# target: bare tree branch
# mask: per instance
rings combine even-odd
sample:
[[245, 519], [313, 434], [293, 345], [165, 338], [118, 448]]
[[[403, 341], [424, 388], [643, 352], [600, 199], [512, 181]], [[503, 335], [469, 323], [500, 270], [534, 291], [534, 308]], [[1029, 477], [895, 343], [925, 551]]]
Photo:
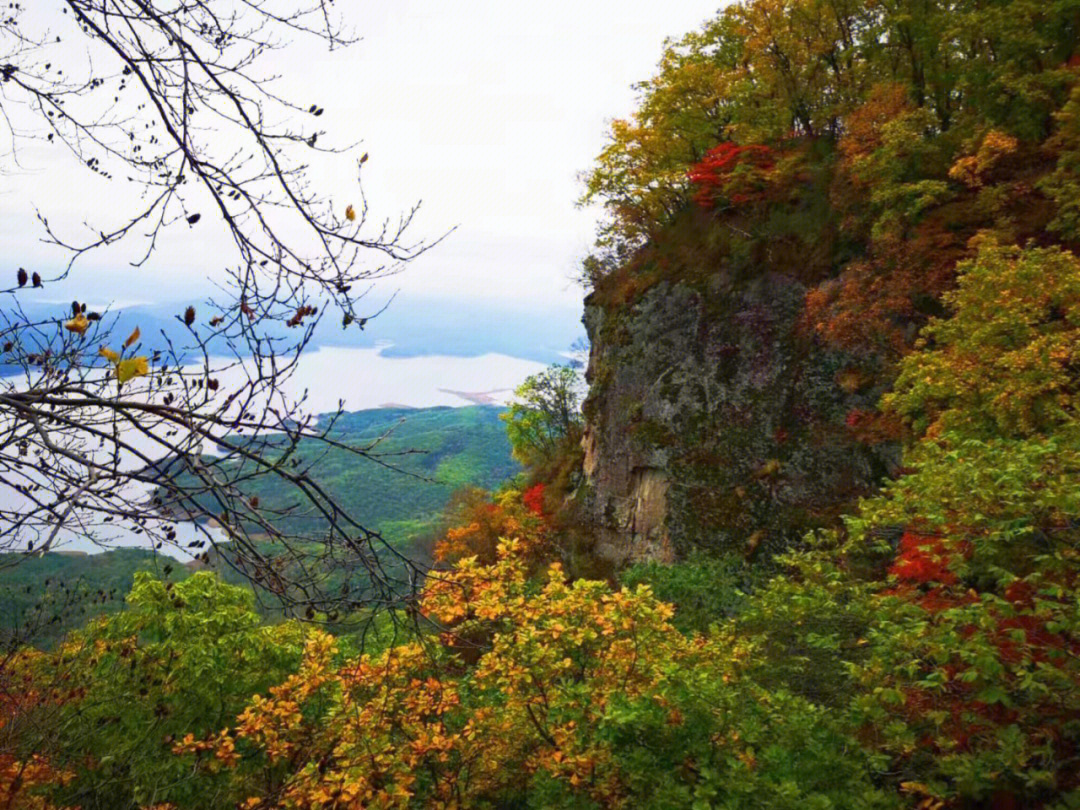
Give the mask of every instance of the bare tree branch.
[[[373, 221], [360, 185], [355, 206], [341, 207], [310, 186], [307, 162], [312, 155], [347, 156], [349, 149], [330, 146], [318, 126], [323, 108], [278, 95], [265, 57], [298, 37], [334, 50], [356, 40], [342, 28], [331, 0], [59, 0], [48, 9], [11, 6], [0, 15], [0, 121], [15, 160], [27, 141], [67, 149], [85, 168], [120, 188], [141, 187], [136, 203], [117, 220], [113, 212], [89, 211], [83, 234], [70, 232], [38, 211], [43, 239], [70, 254], [60, 273], [20, 270], [2, 293], [8, 302], [0, 312], [0, 354], [8, 373], [0, 379], [0, 552], [0, 566], [49, 550], [76, 534], [108, 548], [119, 526], [156, 548], [172, 548], [229, 566], [293, 610], [334, 612], [409, 602], [419, 574], [413, 563], [334, 500], [311, 476], [312, 455], [333, 447], [377, 464], [396, 465], [375, 443], [349, 446], [332, 436], [335, 415], [318, 421], [286, 387], [321, 317], [340, 318], [343, 328], [362, 328], [367, 318], [359, 308], [372, 280], [391, 275], [432, 245], [406, 236], [417, 207], [392, 220]], [[234, 255], [206, 274], [223, 274], [218, 297], [176, 315], [180, 331], [147, 336], [118, 334], [115, 315], [91, 312], [80, 301], [50, 317], [28, 314], [21, 301], [26, 291], [75, 274], [83, 256], [123, 240], [139, 245], [134, 266], [150, 268], [162, 234], [169, 228], [218, 228], [230, 240]], [[261, 508], [251, 491], [266, 478], [296, 493], [297, 505], [288, 512]], [[299, 511], [317, 518], [318, 531], [296, 532], [285, 518]], [[181, 549], [177, 524], [192, 524], [198, 536]], [[356, 160], [359, 181], [366, 155]]]

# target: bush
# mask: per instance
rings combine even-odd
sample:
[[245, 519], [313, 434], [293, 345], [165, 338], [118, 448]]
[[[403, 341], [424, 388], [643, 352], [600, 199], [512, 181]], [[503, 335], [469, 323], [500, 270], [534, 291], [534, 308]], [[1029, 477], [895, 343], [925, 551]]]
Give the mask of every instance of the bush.
[[706, 632], [712, 625], [738, 615], [746, 604], [747, 596], [756, 585], [764, 582], [765, 574], [761, 566], [749, 564], [743, 557], [730, 555], [717, 559], [699, 553], [686, 560], [671, 565], [652, 561], [636, 563], [620, 573], [619, 580], [624, 587], [635, 588], [641, 585], [648, 585], [659, 599], [672, 604], [676, 609], [671, 623], [683, 633]]

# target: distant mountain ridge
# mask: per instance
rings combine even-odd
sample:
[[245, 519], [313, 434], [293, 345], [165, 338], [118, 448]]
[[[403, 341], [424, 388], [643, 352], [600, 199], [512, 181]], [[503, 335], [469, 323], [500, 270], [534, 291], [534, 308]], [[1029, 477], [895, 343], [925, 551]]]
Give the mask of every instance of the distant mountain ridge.
[[[580, 311], [558, 306], [513, 308], [493, 302], [462, 302], [445, 299], [398, 297], [383, 311], [366, 322], [364, 328], [342, 328], [340, 317], [328, 315], [317, 323], [308, 352], [323, 347], [378, 348], [388, 357], [408, 357], [438, 355], [461, 357], [500, 354], [547, 363], [563, 360], [568, 347], [581, 334]], [[196, 310], [195, 328], [200, 329], [213, 314], [201, 301], [137, 304], [104, 312], [103, 325], [121, 339], [139, 326], [144, 351], [162, 350], [170, 343], [181, 348], [192, 343], [190, 334], [178, 318], [190, 303]], [[55, 319], [58, 326], [71, 312], [68, 303], [25, 301], [22, 306], [31, 321]], [[222, 341], [209, 340], [210, 353], [225, 353], [229, 347]], [[0, 362], [0, 371], [11, 364]], [[280, 331], [283, 335], [288, 331], [283, 324]], [[372, 313], [379, 311], [373, 302]]]

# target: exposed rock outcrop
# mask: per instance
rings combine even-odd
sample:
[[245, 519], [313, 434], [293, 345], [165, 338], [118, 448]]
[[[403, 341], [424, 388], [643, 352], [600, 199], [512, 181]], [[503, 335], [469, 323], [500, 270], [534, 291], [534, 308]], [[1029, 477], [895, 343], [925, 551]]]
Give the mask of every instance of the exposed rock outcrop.
[[777, 273], [737, 275], [720, 270], [702, 282], [659, 281], [627, 305], [602, 304], [595, 295], [586, 300], [585, 324], [592, 343], [584, 445], [586, 482], [578, 504], [596, 538], [596, 554], [614, 563], [641, 558], [669, 560], [696, 547], [744, 553], [780, 548], [814, 527], [828, 524], [857, 497], [869, 491], [899, 458], [894, 444], [869, 445], [852, 436], [852, 415], [873, 407], [881, 390], [860, 384], [865, 375], [854, 358], [823, 346], [801, 324], [806, 287], [794, 277]]

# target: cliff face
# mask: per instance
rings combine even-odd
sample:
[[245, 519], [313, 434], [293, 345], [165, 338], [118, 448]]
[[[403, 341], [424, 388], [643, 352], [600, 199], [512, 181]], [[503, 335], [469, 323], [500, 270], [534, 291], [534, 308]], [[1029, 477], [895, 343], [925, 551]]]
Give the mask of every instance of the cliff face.
[[584, 518], [597, 540], [595, 554], [613, 563], [642, 558], [671, 560], [695, 548], [751, 554], [782, 547], [813, 527], [829, 524], [853, 499], [872, 490], [900, 457], [894, 443], [868, 443], [853, 436], [859, 413], [873, 406], [882, 391], [862, 381], [871, 379], [852, 357], [822, 346], [801, 324], [806, 288], [794, 275], [775, 273], [738, 274], [720, 269], [697, 281], [660, 280], [629, 304], [611, 305], [594, 294], [586, 300], [585, 324], [593, 346], [589, 366], [590, 395], [586, 404]]

